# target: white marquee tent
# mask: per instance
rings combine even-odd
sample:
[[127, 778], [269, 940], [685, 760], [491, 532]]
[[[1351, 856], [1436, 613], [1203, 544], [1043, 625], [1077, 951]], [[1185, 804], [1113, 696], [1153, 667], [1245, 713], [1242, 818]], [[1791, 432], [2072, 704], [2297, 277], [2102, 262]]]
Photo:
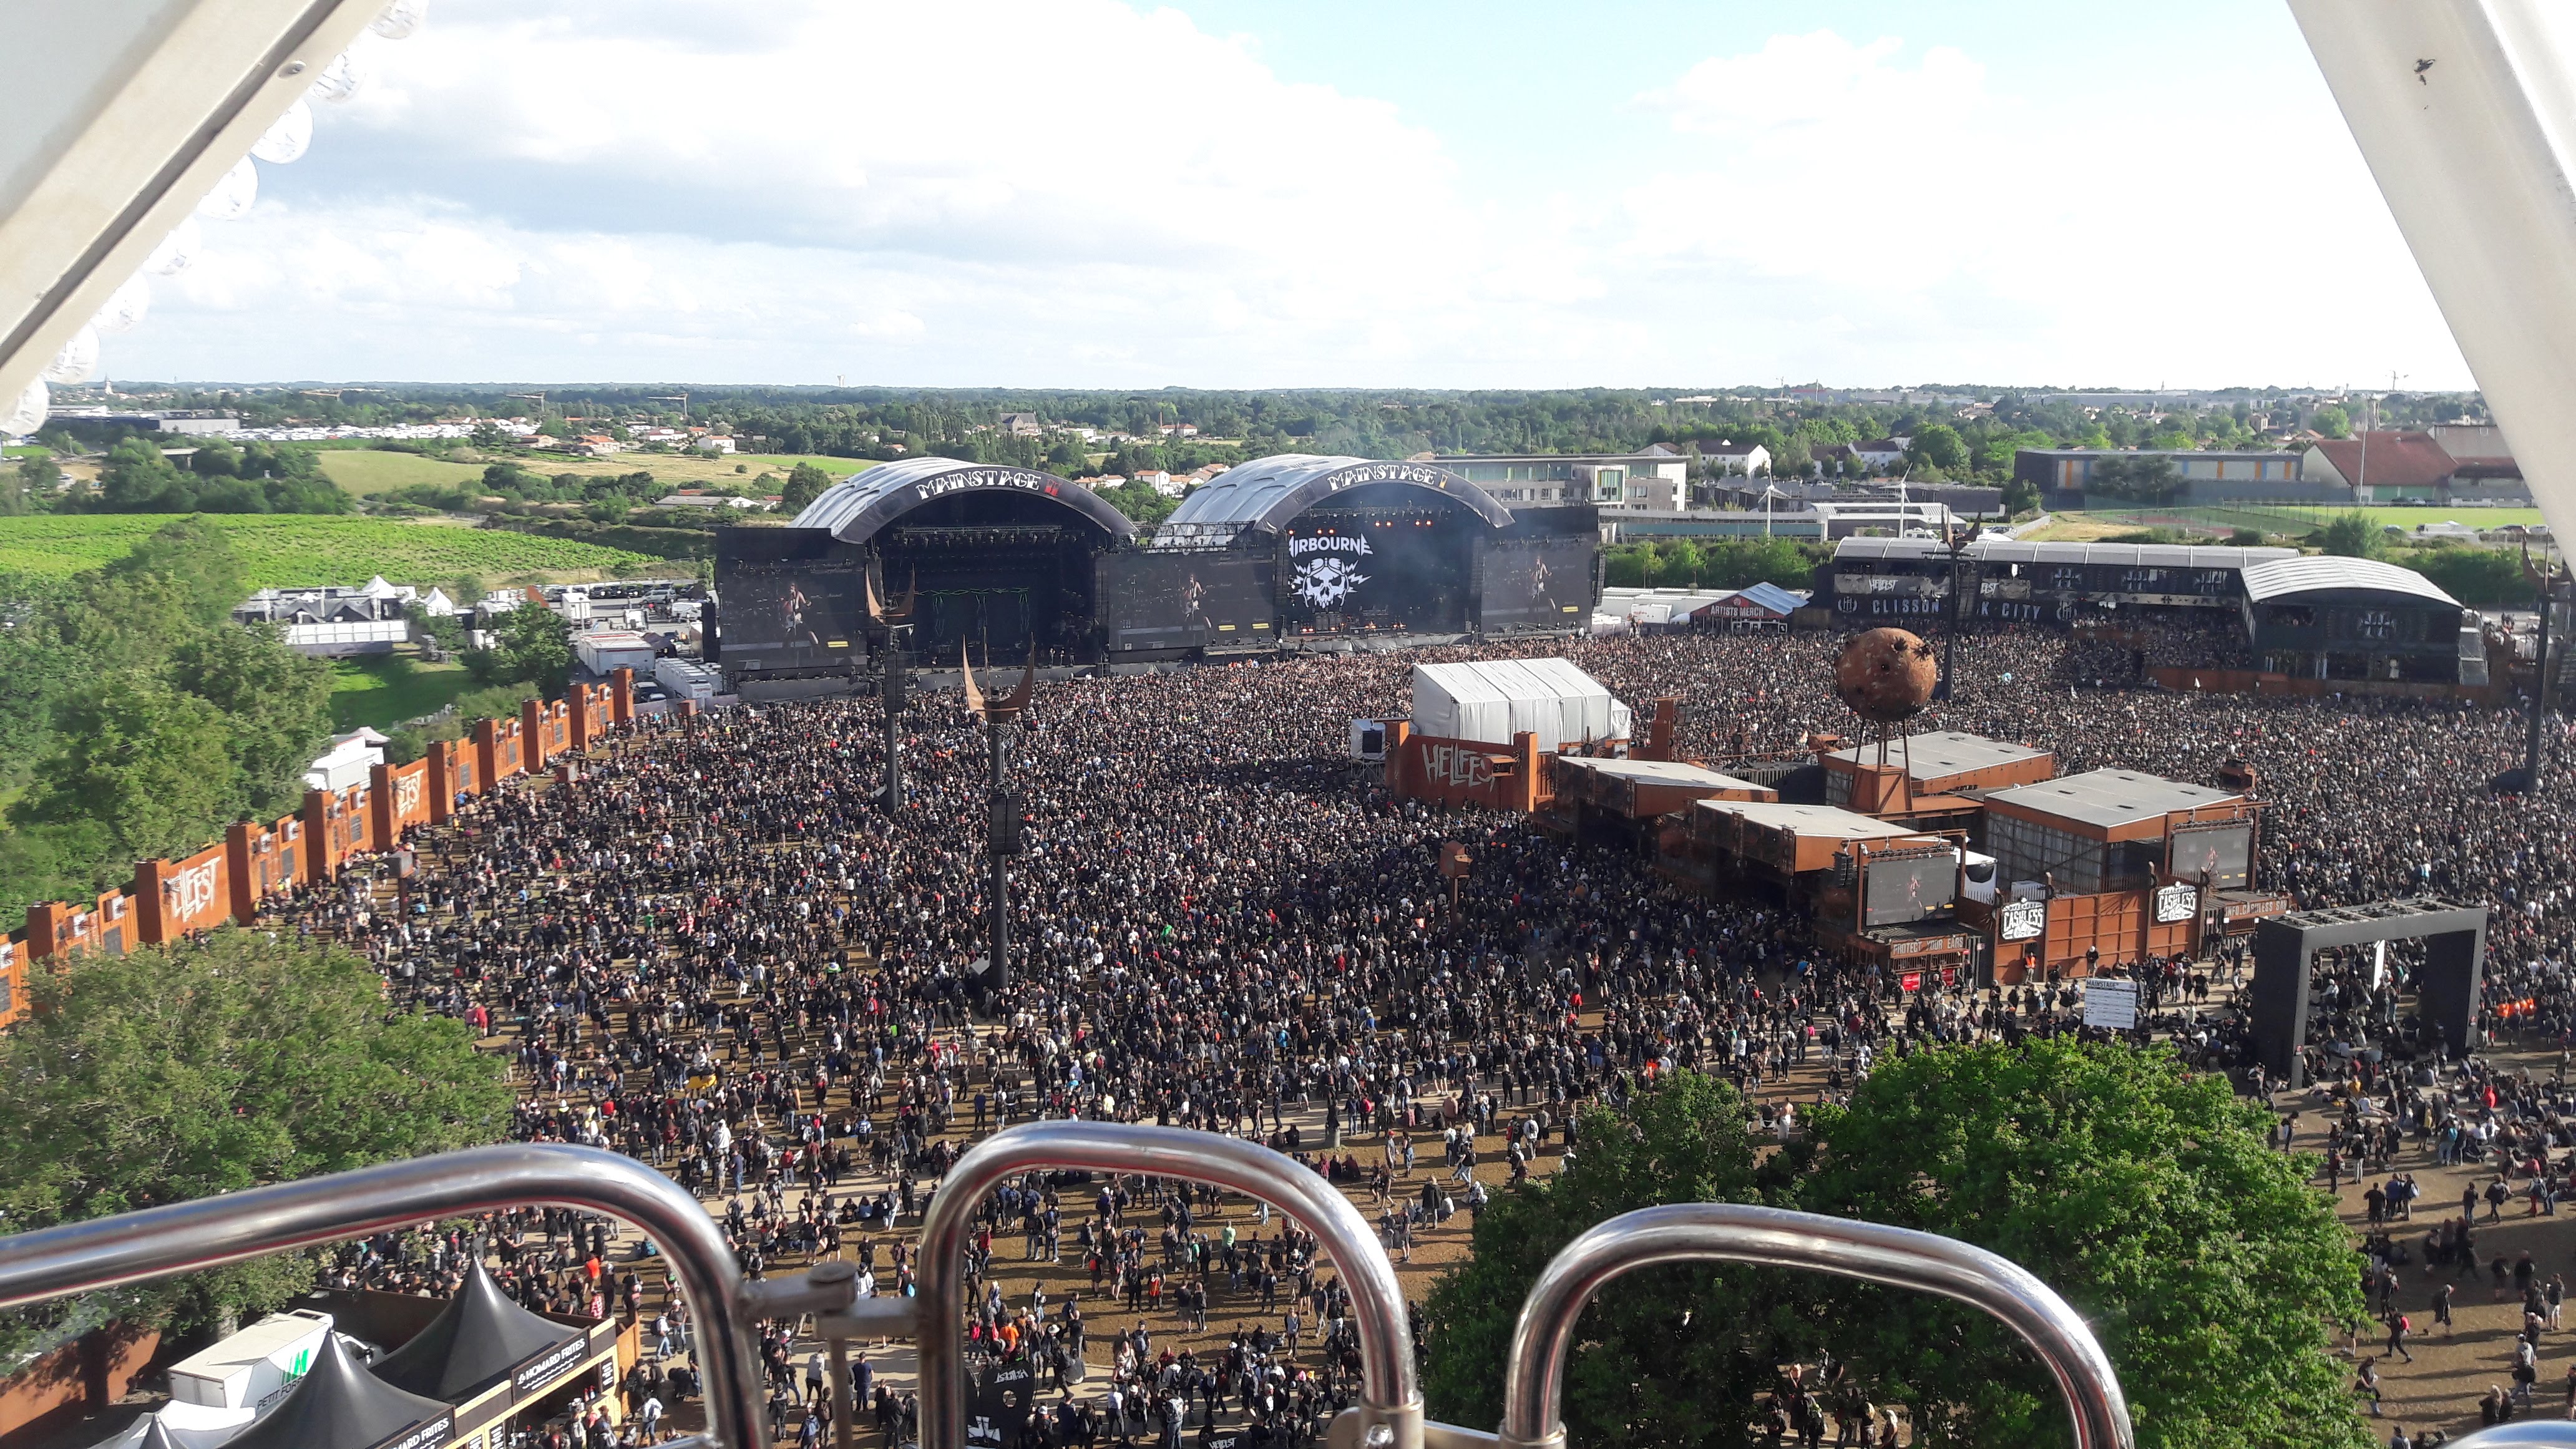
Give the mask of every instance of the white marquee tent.
[[1413, 677], [1412, 728], [1416, 734], [1508, 746], [1516, 732], [1535, 733], [1540, 749], [1552, 752], [1563, 744], [1629, 736], [1633, 712], [1606, 688], [1565, 659], [1531, 659], [1417, 665]]

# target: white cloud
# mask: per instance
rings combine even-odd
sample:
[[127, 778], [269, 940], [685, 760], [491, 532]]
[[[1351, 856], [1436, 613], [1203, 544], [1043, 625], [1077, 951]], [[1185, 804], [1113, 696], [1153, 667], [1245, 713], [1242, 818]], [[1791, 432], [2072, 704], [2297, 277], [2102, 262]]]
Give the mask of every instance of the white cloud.
[[1769, 345], [1776, 373], [1874, 379], [2121, 379], [2136, 383], [2343, 382], [2382, 359], [2417, 358], [2421, 385], [2464, 385], [2468, 375], [2313, 70], [2286, 78], [2285, 97], [2200, 85], [2188, 76], [2105, 82], [2078, 113], [2047, 113], [1990, 86], [1987, 68], [1955, 50], [1935, 46], [1911, 61], [1897, 38], [1858, 44], [1824, 31], [1772, 38], [1756, 52], [1710, 58], [1634, 101], [1699, 147], [1698, 164], [1657, 175], [1629, 189], [1625, 262], [1671, 287], [1718, 275], [1736, 278], [1744, 330]]
[[2263, 95], [2205, 90], [2187, 76], [2105, 85], [2079, 115], [2058, 115], [1961, 50], [1817, 31], [1686, 64], [1603, 119], [1602, 147], [1645, 124], [1680, 150], [1660, 175], [1573, 182], [1563, 194], [1471, 193], [1439, 135], [1385, 102], [1279, 76], [1244, 42], [1110, 0], [789, 0], [738, 9], [673, 0], [444, 0], [415, 39], [371, 48], [372, 85], [347, 107], [326, 107], [306, 160], [268, 171], [249, 219], [206, 229], [206, 254], [106, 364], [158, 376], [645, 379], [1081, 385], [1584, 385], [1795, 378], [2331, 382], [2382, 357], [2417, 359], [2418, 386], [2465, 376], [2312, 70]]

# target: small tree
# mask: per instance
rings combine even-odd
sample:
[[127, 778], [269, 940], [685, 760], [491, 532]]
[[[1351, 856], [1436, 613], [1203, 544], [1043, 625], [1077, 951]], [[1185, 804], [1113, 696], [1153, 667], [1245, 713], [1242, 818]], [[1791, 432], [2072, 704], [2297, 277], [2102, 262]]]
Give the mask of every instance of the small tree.
[[[22, 1231], [496, 1140], [506, 1131], [511, 1097], [498, 1059], [475, 1052], [469, 1027], [448, 1018], [387, 1010], [379, 973], [331, 943], [229, 929], [196, 944], [118, 956], [88, 955], [34, 976], [34, 1011], [0, 1039], [0, 1119], [10, 1122], [12, 1150], [0, 1156], [0, 1206], [12, 1231]], [[312, 1260], [291, 1254], [121, 1291], [105, 1307], [130, 1321], [188, 1327], [275, 1308], [311, 1285]], [[59, 1303], [0, 1319], [0, 1351], [21, 1347], [72, 1310]]]
[[834, 480], [826, 470], [810, 462], [799, 462], [791, 470], [780, 492], [781, 510], [790, 513], [800, 512], [833, 484]]
[[2366, 513], [2350, 511], [2338, 515], [2321, 530], [2316, 540], [2323, 552], [2329, 555], [2358, 558], [2375, 558], [2382, 549], [2382, 534]]
[[543, 694], [560, 694], [567, 685], [573, 661], [568, 621], [551, 610], [531, 601], [507, 614], [499, 632], [499, 678], [505, 681], [526, 681], [537, 685]]
[[[1722, 1080], [1681, 1072], [1618, 1111], [1596, 1105], [1582, 1115], [1575, 1166], [1555, 1179], [1527, 1183], [1497, 1195], [1474, 1226], [1472, 1259], [1437, 1282], [1425, 1310], [1424, 1388], [1432, 1417], [1483, 1427], [1501, 1419], [1502, 1366], [1521, 1302], [1549, 1258], [1594, 1224], [1637, 1207], [1688, 1202], [1755, 1202], [1763, 1198], [1741, 1098]], [[1768, 1309], [1786, 1281], [1753, 1269], [1710, 1267], [1647, 1269], [1594, 1300], [1567, 1369], [1565, 1415], [1572, 1443], [1625, 1449], [1742, 1444], [1757, 1396], [1775, 1381], [1780, 1347]]]
[[[1880, 1065], [1843, 1110], [1821, 1108], [1812, 1120], [1820, 1146], [1799, 1193], [1805, 1208], [1958, 1237], [2018, 1262], [2067, 1298], [2096, 1327], [2131, 1405], [2141, 1447], [2366, 1449], [2372, 1439], [2352, 1410], [2329, 1327], [2362, 1315], [2350, 1239], [2330, 1200], [2309, 1189], [2312, 1163], [2267, 1149], [2268, 1113], [2236, 1097], [2225, 1077], [2185, 1070], [2169, 1052], [2036, 1039], [2020, 1044], [1934, 1050]], [[2065, 1415], [2047, 1375], [1997, 1320], [1928, 1296], [1828, 1283], [1836, 1350], [1885, 1398], [1910, 1405], [1917, 1444], [2000, 1446], [2063, 1441]]]

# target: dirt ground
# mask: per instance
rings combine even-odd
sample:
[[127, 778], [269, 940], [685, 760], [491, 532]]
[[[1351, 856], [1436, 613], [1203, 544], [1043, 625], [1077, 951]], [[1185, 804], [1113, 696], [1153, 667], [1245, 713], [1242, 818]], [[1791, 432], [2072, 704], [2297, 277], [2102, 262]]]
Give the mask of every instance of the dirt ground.
[[[2492, 1183], [2494, 1172], [2467, 1167], [2436, 1167], [2432, 1152], [2409, 1141], [2391, 1167], [2414, 1178], [2421, 1189], [2412, 1217], [2389, 1225], [2411, 1260], [2401, 1268], [2396, 1307], [2412, 1321], [2411, 1362], [2386, 1352], [2386, 1332], [2374, 1322], [2366, 1323], [2357, 1354], [2346, 1353], [2355, 1371], [2361, 1358], [2375, 1359], [2382, 1382], [2382, 1436], [2401, 1424], [2412, 1438], [2428, 1427], [2457, 1435], [2481, 1428], [2477, 1400], [2493, 1385], [2510, 1389], [2513, 1340], [2523, 1324], [2519, 1298], [2509, 1285], [2501, 1302], [2485, 1265], [2500, 1254], [2508, 1261], [2528, 1251], [2544, 1284], [2552, 1274], [2563, 1275], [2576, 1292], [2576, 1202], [2561, 1201], [2558, 1213], [2533, 1216], [2519, 1190], [2491, 1223], [2482, 1199], [2474, 1243], [2481, 1271], [2464, 1278], [2456, 1267], [2433, 1268], [2424, 1260], [2423, 1237], [2461, 1214], [2462, 1190]], [[2576, 1375], [2576, 1343], [2566, 1328], [2543, 1334], [2532, 1406], [2517, 1417], [2567, 1418]], [[2283, 1112], [2303, 1108], [2294, 1150], [2321, 1155], [2330, 1119], [2311, 1094], [2284, 1094], [2278, 1100]], [[2340, 1214], [2359, 1240], [2369, 1230], [2365, 1194], [2372, 1181], [2386, 1182], [2386, 1173], [2354, 1184], [2348, 1177], [2337, 1192]], [[2546, 1078], [2557, 1066], [2556, 1053], [2491, 1053], [2490, 1060]], [[2434, 1291], [2443, 1283], [2455, 1283], [2454, 1330], [2446, 1336], [2431, 1320]], [[2563, 1321], [2576, 1327], [2576, 1313]]]

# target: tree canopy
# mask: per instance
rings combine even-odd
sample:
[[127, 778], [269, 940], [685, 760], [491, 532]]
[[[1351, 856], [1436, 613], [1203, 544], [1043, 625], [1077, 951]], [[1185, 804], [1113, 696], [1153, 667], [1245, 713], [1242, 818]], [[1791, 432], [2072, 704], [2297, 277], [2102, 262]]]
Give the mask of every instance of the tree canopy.
[[[468, 1026], [446, 1017], [387, 1009], [379, 973], [332, 942], [234, 929], [170, 949], [83, 956], [33, 978], [34, 1011], [0, 1039], [0, 1118], [11, 1123], [13, 1151], [0, 1155], [0, 1208], [16, 1232], [496, 1140], [504, 1133], [512, 1100], [499, 1059], [475, 1052]], [[124, 1291], [115, 1309], [126, 1318], [187, 1327], [272, 1309], [311, 1286], [310, 1258], [290, 1254]], [[0, 1349], [23, 1346], [71, 1310], [56, 1304], [0, 1320]]]
[[[2267, 1150], [2263, 1110], [2235, 1098], [2224, 1078], [2188, 1072], [2170, 1054], [2032, 1038], [2020, 1044], [1941, 1048], [1880, 1064], [1844, 1108], [1815, 1108], [1805, 1138], [1757, 1161], [1740, 1100], [1726, 1086], [1684, 1072], [1638, 1094], [1624, 1111], [1598, 1106], [1584, 1114], [1573, 1170], [1500, 1193], [1474, 1229], [1474, 1258], [1435, 1287], [1427, 1311], [1426, 1386], [1434, 1416], [1481, 1426], [1496, 1421], [1502, 1347], [1523, 1294], [1547, 1258], [1595, 1221], [1666, 1201], [1756, 1201], [1937, 1232], [1990, 1249], [2029, 1268], [2095, 1325], [2131, 1402], [2140, 1444], [2155, 1449], [2364, 1449], [2371, 1440], [2345, 1395], [2329, 1327], [2362, 1311], [2348, 1238], [2329, 1202], [2306, 1187], [2309, 1163]], [[1565, 1413], [1574, 1443], [1711, 1446], [1738, 1443], [1757, 1398], [1779, 1382], [1776, 1366], [1838, 1358], [1860, 1398], [1908, 1408], [1917, 1443], [1978, 1447], [2068, 1442], [2065, 1413], [2048, 1375], [2003, 1325], [1958, 1304], [1820, 1276], [1742, 1269], [1650, 1269], [1589, 1308], [1568, 1373]]]
[[47, 898], [79, 898], [128, 877], [137, 858], [195, 850], [235, 819], [278, 812], [301, 796], [301, 773], [331, 733], [328, 667], [289, 650], [271, 628], [234, 625], [228, 613], [248, 592], [223, 532], [192, 518], [171, 522], [115, 562], [62, 581], [0, 578], [0, 722], [0, 790], [15, 794], [0, 832], [0, 911], [13, 912]]

